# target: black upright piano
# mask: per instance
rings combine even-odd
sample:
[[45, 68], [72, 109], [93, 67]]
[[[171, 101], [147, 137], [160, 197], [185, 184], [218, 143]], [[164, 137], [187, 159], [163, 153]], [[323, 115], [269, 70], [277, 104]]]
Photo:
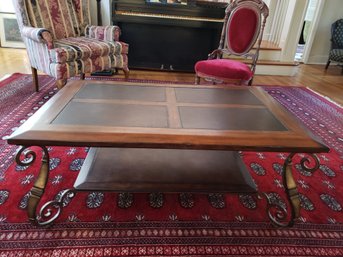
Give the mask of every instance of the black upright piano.
[[184, 0], [112, 0], [112, 20], [114, 25], [119, 25], [122, 31], [121, 40], [130, 44], [129, 57], [129, 68], [166, 70], [171, 71], [194, 71], [194, 64], [199, 60], [206, 59], [208, 54], [213, 50], [218, 47], [225, 13], [226, 4], [206, 1]]

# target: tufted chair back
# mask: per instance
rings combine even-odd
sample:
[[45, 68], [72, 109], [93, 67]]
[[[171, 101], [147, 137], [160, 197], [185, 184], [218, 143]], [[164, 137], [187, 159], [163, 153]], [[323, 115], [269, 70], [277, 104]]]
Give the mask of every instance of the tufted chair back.
[[327, 63], [325, 67], [326, 71], [327, 70], [331, 62], [332, 61], [336, 62], [340, 65], [342, 66], [342, 70], [341, 73], [343, 74], [343, 19], [339, 19], [332, 24], [331, 29], [331, 46]]
[[60, 39], [70, 37], [74, 37], [83, 36], [85, 33], [85, 26], [90, 23], [89, 0], [44, 0], [46, 1], [38, 0], [13, 0], [17, 12], [18, 11], [22, 14], [18, 16], [18, 22], [20, 29], [24, 26], [47, 29], [52, 35], [54, 39]]
[[332, 26], [332, 48], [334, 48], [343, 49], [343, 19], [339, 19], [341, 20], [337, 20]]

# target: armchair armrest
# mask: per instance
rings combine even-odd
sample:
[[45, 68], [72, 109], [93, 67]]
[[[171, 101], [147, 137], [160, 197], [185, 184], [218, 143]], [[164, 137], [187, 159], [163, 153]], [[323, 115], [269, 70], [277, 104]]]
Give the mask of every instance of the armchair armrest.
[[36, 42], [46, 44], [48, 45], [48, 49], [52, 49], [53, 47], [53, 41], [51, 33], [46, 29], [42, 28], [36, 28], [32, 27], [24, 26], [21, 32], [23, 37], [26, 38], [27, 38]]
[[86, 37], [92, 38], [100, 40], [109, 41], [119, 41], [119, 37], [121, 33], [121, 31], [119, 27], [117, 26], [99, 26], [87, 25], [85, 29], [85, 33]]

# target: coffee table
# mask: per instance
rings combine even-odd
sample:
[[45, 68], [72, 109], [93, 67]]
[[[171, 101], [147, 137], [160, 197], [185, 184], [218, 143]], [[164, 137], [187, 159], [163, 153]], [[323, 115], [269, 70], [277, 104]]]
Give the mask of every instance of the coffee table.
[[[73, 197], [77, 191], [154, 192], [241, 193], [250, 193], [266, 197], [268, 202], [268, 215], [272, 222], [280, 226], [291, 226], [299, 215], [300, 207], [300, 200], [292, 172], [292, 157], [298, 153], [306, 153], [300, 162], [303, 169], [313, 171], [319, 167], [319, 161], [314, 153], [329, 152], [328, 148], [301, 126], [295, 118], [260, 87], [215, 86], [152, 84], [121, 82], [85, 81], [71, 81], [7, 139], [8, 143], [22, 146], [16, 156], [16, 162], [20, 165], [31, 165], [36, 159], [36, 152], [29, 148], [38, 145], [43, 151], [42, 163], [38, 177], [31, 190], [28, 205], [28, 217], [34, 223], [40, 225], [51, 224], [61, 214], [64, 199]], [[283, 182], [289, 204], [288, 209], [275, 203], [265, 194], [257, 191], [254, 183], [240, 156], [238, 151], [290, 152], [283, 166]], [[49, 154], [46, 146], [84, 146], [91, 147], [73, 187], [64, 191], [59, 198], [45, 203], [37, 213], [37, 207], [44, 192], [49, 175]]]

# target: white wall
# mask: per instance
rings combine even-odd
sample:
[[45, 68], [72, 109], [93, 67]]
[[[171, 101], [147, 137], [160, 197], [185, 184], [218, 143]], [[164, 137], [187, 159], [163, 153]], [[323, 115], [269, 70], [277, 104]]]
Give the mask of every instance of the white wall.
[[90, 10], [91, 18], [91, 22], [93, 25], [97, 25], [97, 18], [96, 5], [96, 1], [94, 1], [90, 0]]
[[102, 25], [111, 25], [112, 23], [111, 18], [112, 16], [111, 11], [112, 13], [111, 2], [113, 1], [109, 0], [102, 0], [101, 2], [102, 20]]
[[7, 0], [5, 1], [1, 1], [0, 4], [0, 13], [15, 13], [14, 7], [11, 0]]
[[330, 47], [331, 29], [331, 24], [337, 20], [343, 18], [343, 0], [325, 0], [324, 6], [315, 36], [309, 56], [308, 63], [315, 64], [323, 64], [327, 62], [328, 55]]

